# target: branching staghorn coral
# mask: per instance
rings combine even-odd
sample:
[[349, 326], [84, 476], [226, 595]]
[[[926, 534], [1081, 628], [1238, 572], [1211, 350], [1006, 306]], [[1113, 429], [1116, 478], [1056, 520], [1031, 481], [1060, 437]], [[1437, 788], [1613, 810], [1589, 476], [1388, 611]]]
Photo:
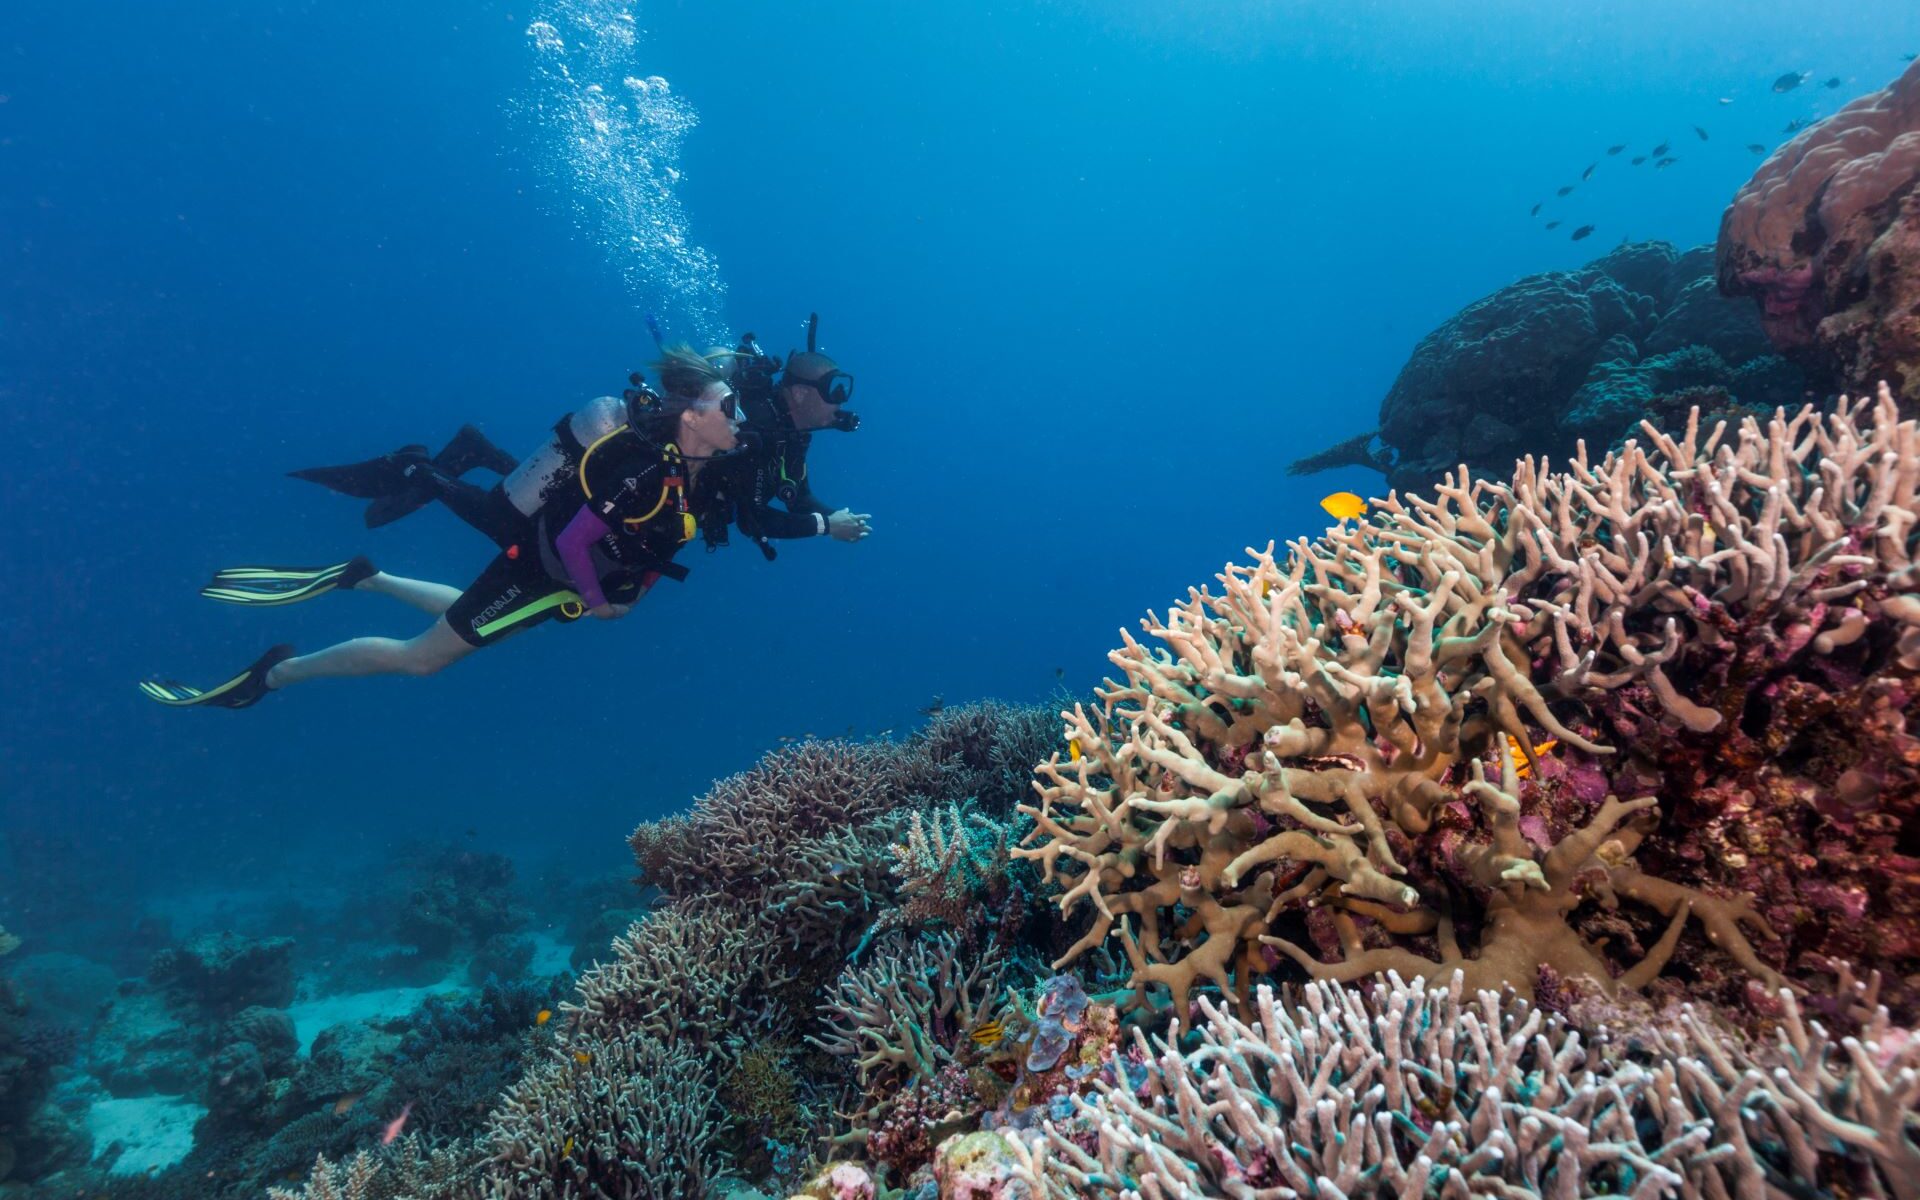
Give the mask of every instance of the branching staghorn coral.
[[1007, 961], [996, 949], [978, 956], [969, 967], [958, 955], [959, 941], [951, 932], [917, 937], [901, 949], [877, 954], [871, 962], [847, 966], [825, 1008], [824, 1036], [807, 1039], [830, 1053], [852, 1059], [862, 1085], [926, 1078], [955, 1060], [954, 1048], [971, 1028], [984, 1022], [1000, 1002]]
[[970, 948], [976, 940], [981, 921], [989, 921], [1005, 906], [1010, 888], [1009, 826], [979, 812], [969, 802], [950, 804], [944, 813], [938, 807], [910, 812], [904, 838], [889, 847], [900, 894], [899, 904], [886, 910], [867, 932], [869, 940], [894, 929], [918, 929], [929, 926], [944, 927], [962, 935]]
[[1012, 704], [990, 700], [946, 707], [934, 714], [903, 749], [909, 757], [907, 773], [911, 788], [924, 804], [974, 799], [990, 817], [1008, 816], [1028, 792], [1034, 764], [1045, 759], [1054, 746], [1058, 725], [1055, 706]]
[[1920, 1047], [1880, 1009], [1860, 1038], [1837, 1043], [1802, 1017], [1787, 991], [1777, 1045], [1753, 1046], [1684, 1008], [1656, 1034], [1651, 1057], [1600, 1033], [1592, 1041], [1523, 1001], [1486, 992], [1470, 997], [1458, 973], [1444, 989], [1392, 976], [1364, 991], [1316, 981], [1284, 1005], [1263, 984], [1251, 1024], [1203, 999], [1197, 1048], [1183, 1055], [1173, 1035], [1151, 1039], [1135, 1030], [1140, 1076], [1102, 1080], [1099, 1097], [1024, 1145], [1023, 1177], [1059, 1200], [1133, 1196], [1154, 1200], [1298, 1196], [1563, 1196], [1798, 1197], [1839, 1194], [1908, 1200], [1920, 1195]]
[[717, 1078], [711, 1065], [696, 1053], [636, 1031], [605, 1037], [581, 1037], [526, 1074], [511, 1088], [494, 1114], [488, 1142], [494, 1150], [480, 1195], [487, 1200], [571, 1200], [575, 1197], [619, 1197], [623, 1200], [673, 1200], [705, 1196], [727, 1163], [720, 1146], [723, 1125], [716, 1111]]
[[375, 1182], [381, 1168], [375, 1155], [361, 1152], [338, 1164], [331, 1163], [323, 1157], [318, 1159], [306, 1183], [298, 1191], [271, 1185], [267, 1192], [269, 1200], [373, 1200]]
[[[1276, 922], [1306, 923], [1340, 964], [1293, 954], [1320, 976], [1358, 977], [1364, 961], [1442, 979], [1458, 966], [1531, 995], [1539, 967], [1611, 989], [1645, 984], [1693, 920], [1729, 961], [1771, 986], [1789, 951], [1724, 876], [1691, 867], [1706, 889], [1644, 869], [1662, 811], [1691, 800], [1661, 792], [1683, 763], [1709, 764], [1756, 720], [1747, 697], [1810, 663], [1888, 644], [1898, 654], [1863, 671], [1879, 682], [1920, 665], [1920, 570], [1914, 564], [1920, 437], [1883, 388], [1877, 400], [1703, 431], [1695, 418], [1678, 438], [1644, 426], [1649, 446], [1631, 442], [1594, 464], [1581, 452], [1561, 473], [1524, 459], [1506, 484], [1455, 474], [1431, 498], [1390, 496], [1368, 521], [1338, 527], [1277, 560], [1271, 547], [1143, 627], [1159, 648], [1125, 637], [1111, 658], [1125, 676], [1064, 715], [1068, 752], [1040, 765], [1032, 835], [1013, 853], [1039, 863], [1066, 915], [1088, 906], [1092, 925], [1056, 968], [1115, 934], [1129, 947], [1137, 1007], [1164, 985], [1181, 1017], [1197, 981], [1244, 1000]], [[1635, 970], [1577, 934], [1567, 915], [1586, 898], [1641, 905], [1668, 930]], [[1558, 744], [1566, 783], [1542, 805], [1543, 745]], [[1907, 738], [1900, 692], [1884, 722], [1887, 739]], [[1826, 814], [1803, 800], [1802, 841]], [[1498, 784], [1483, 774], [1487, 758], [1503, 762]], [[1386, 960], [1364, 956], [1390, 944], [1404, 949]], [[1771, 946], [1764, 962], [1748, 935]]]
[[754, 901], [782, 879], [786, 855], [820, 837], [865, 824], [900, 805], [906, 794], [902, 752], [890, 743], [811, 739], [766, 755], [753, 768], [718, 781], [695, 804], [690, 813], [640, 825], [628, 839], [643, 872], [642, 881], [675, 896], [723, 893]]
[[743, 993], [758, 980], [767, 961], [746, 919], [724, 904], [689, 900], [650, 913], [613, 942], [609, 959], [590, 968], [579, 980], [577, 998], [560, 1004], [571, 1032], [602, 1038], [641, 1032], [664, 1043], [710, 1047], [740, 1030]]

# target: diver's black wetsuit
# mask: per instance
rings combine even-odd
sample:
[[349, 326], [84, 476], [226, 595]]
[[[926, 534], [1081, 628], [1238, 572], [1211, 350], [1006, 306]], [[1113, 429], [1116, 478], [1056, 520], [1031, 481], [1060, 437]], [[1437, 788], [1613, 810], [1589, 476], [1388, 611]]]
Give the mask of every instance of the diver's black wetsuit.
[[[671, 560], [696, 531], [695, 507], [703, 496], [689, 485], [685, 463], [673, 447], [655, 447], [628, 429], [600, 443], [567, 485], [558, 488], [533, 518], [524, 517], [498, 493], [459, 483], [453, 509], [502, 546], [502, 551], [444, 615], [455, 632], [471, 645], [482, 646], [555, 616], [572, 619], [599, 602], [632, 604], [661, 577], [684, 578], [688, 571]], [[471, 505], [477, 521], [456, 505]], [[600, 531], [590, 541], [581, 529]], [[570, 569], [569, 558], [583, 570]]]
[[726, 543], [726, 524], [731, 521], [771, 560], [776, 556], [770, 540], [790, 540], [826, 534], [831, 507], [811, 491], [806, 455], [811, 444], [812, 432], [792, 430], [784, 413], [777, 410], [770, 387], [754, 387], [750, 379], [742, 381], [739, 391], [747, 417], [745, 447], [719, 464], [719, 479], [710, 494], [724, 511], [722, 520], [703, 516], [702, 527], [710, 550]]

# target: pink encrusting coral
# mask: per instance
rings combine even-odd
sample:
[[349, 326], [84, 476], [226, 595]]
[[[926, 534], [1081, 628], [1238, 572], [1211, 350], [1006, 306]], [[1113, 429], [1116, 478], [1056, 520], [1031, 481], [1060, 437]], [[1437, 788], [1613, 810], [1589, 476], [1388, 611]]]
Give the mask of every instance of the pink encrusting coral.
[[1912, 1013], [1920, 971], [1920, 773], [1913, 672], [1920, 667], [1920, 570], [1913, 555], [1920, 508], [1920, 433], [1882, 388], [1878, 400], [1669, 436], [1653, 428], [1596, 464], [1580, 455], [1562, 471], [1525, 459], [1507, 482], [1454, 476], [1431, 498], [1390, 496], [1370, 518], [1275, 556], [1271, 547], [1144, 626], [1157, 648], [1126, 638], [1098, 707], [1065, 713], [1068, 748], [1039, 767], [1034, 833], [1013, 852], [1042, 866], [1064, 914], [1090, 919], [1056, 969], [1116, 936], [1132, 962], [1130, 1008], [1148, 1012], [1168, 996], [1179, 1019], [1204, 985], [1247, 1005], [1252, 983], [1289, 959], [1320, 979], [1358, 980], [1382, 972], [1533, 993], [1546, 980], [1554, 998], [1645, 989], [1663, 973], [1722, 1002], [1822, 975], [1836, 945], [1886, 975], [1896, 1013]]
[[1765, 327], [1777, 348], [1810, 354], [1840, 386], [1864, 387], [1881, 378], [1892, 379], [1910, 395], [1920, 387], [1920, 146], [1920, 64], [1915, 64], [1886, 88], [1853, 101], [1773, 152], [1735, 197], [1723, 216], [1718, 245], [1718, 284], [1725, 295], [1751, 295], [1758, 301]]

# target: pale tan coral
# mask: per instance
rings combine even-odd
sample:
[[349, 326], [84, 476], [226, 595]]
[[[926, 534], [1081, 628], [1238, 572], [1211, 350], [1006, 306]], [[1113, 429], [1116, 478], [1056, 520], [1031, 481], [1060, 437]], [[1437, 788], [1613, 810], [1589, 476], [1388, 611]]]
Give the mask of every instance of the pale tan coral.
[[[1518, 786], [1467, 774], [1477, 760], [1507, 761], [1509, 740], [1532, 768], [1535, 746], [1550, 738], [1588, 757], [1614, 753], [1577, 714], [1618, 688], [1639, 686], [1674, 728], [1707, 733], [1729, 718], [1704, 697], [1683, 694], [1668, 672], [1688, 643], [1719, 644], [1727, 617], [1760, 614], [1780, 627], [1783, 652], [1829, 654], [1862, 636], [1862, 621], [1897, 621], [1920, 648], [1920, 602], [1913, 536], [1920, 507], [1920, 435], [1883, 386], [1875, 400], [1701, 430], [1697, 411], [1677, 437], [1653, 428], [1596, 464], [1581, 450], [1562, 472], [1525, 459], [1506, 483], [1453, 474], [1431, 498], [1390, 495], [1367, 521], [1342, 525], [1278, 558], [1271, 545], [1142, 627], [1158, 648], [1127, 636], [1110, 658], [1124, 675], [1063, 716], [1068, 752], [1039, 765], [1031, 835], [1012, 853], [1037, 863], [1065, 915], [1090, 905], [1092, 926], [1054, 965], [1059, 968], [1106, 939], [1128, 918], [1137, 1005], [1155, 985], [1183, 998], [1200, 979], [1241, 997], [1267, 924], [1289, 909], [1333, 908], [1349, 962], [1322, 970], [1354, 978], [1362, 955], [1355, 917], [1441, 939], [1443, 961], [1394, 959], [1392, 965], [1424, 976], [1462, 965], [1481, 983], [1531, 990], [1533, 965], [1598, 976], [1608, 989], [1650, 979], [1691, 917], [1744, 968], [1773, 983], [1744, 932], [1764, 928], [1743, 902], [1646, 877], [1630, 860], [1640, 834], [1614, 827], [1655, 800], [1612, 801], [1551, 849], [1520, 837]], [[1483, 891], [1489, 930], [1472, 954], [1452, 944], [1452, 922], [1410, 884], [1395, 847], [1433, 831], [1437, 812], [1463, 800], [1479, 809], [1484, 846], [1469, 846], [1460, 860]], [[1589, 880], [1608, 904], [1622, 898], [1655, 907], [1671, 925], [1644, 963], [1616, 980], [1563, 919], [1582, 897], [1575, 878]], [[1192, 915], [1173, 929], [1161, 921], [1178, 904]]]

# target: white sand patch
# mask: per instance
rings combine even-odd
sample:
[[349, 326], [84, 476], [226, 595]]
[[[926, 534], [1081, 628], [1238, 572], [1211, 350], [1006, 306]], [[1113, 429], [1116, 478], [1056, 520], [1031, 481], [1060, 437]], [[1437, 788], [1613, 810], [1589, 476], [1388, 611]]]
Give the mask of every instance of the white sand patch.
[[110, 1175], [138, 1175], [171, 1167], [184, 1158], [192, 1146], [193, 1125], [209, 1110], [180, 1096], [151, 1096], [126, 1099], [110, 1099], [94, 1103], [88, 1111], [87, 1120], [97, 1155], [118, 1141], [126, 1148], [111, 1167]]
[[420, 1004], [428, 995], [468, 992], [472, 990], [464, 981], [464, 965], [452, 971], [437, 984], [423, 987], [405, 987], [321, 997], [292, 1005], [287, 1009], [293, 1021], [301, 1055], [309, 1053], [314, 1039], [328, 1027], [344, 1022], [404, 1016]]
[[571, 957], [573, 945], [559, 941], [546, 931], [535, 931], [529, 935], [537, 948], [527, 972], [538, 979], [571, 971]]

